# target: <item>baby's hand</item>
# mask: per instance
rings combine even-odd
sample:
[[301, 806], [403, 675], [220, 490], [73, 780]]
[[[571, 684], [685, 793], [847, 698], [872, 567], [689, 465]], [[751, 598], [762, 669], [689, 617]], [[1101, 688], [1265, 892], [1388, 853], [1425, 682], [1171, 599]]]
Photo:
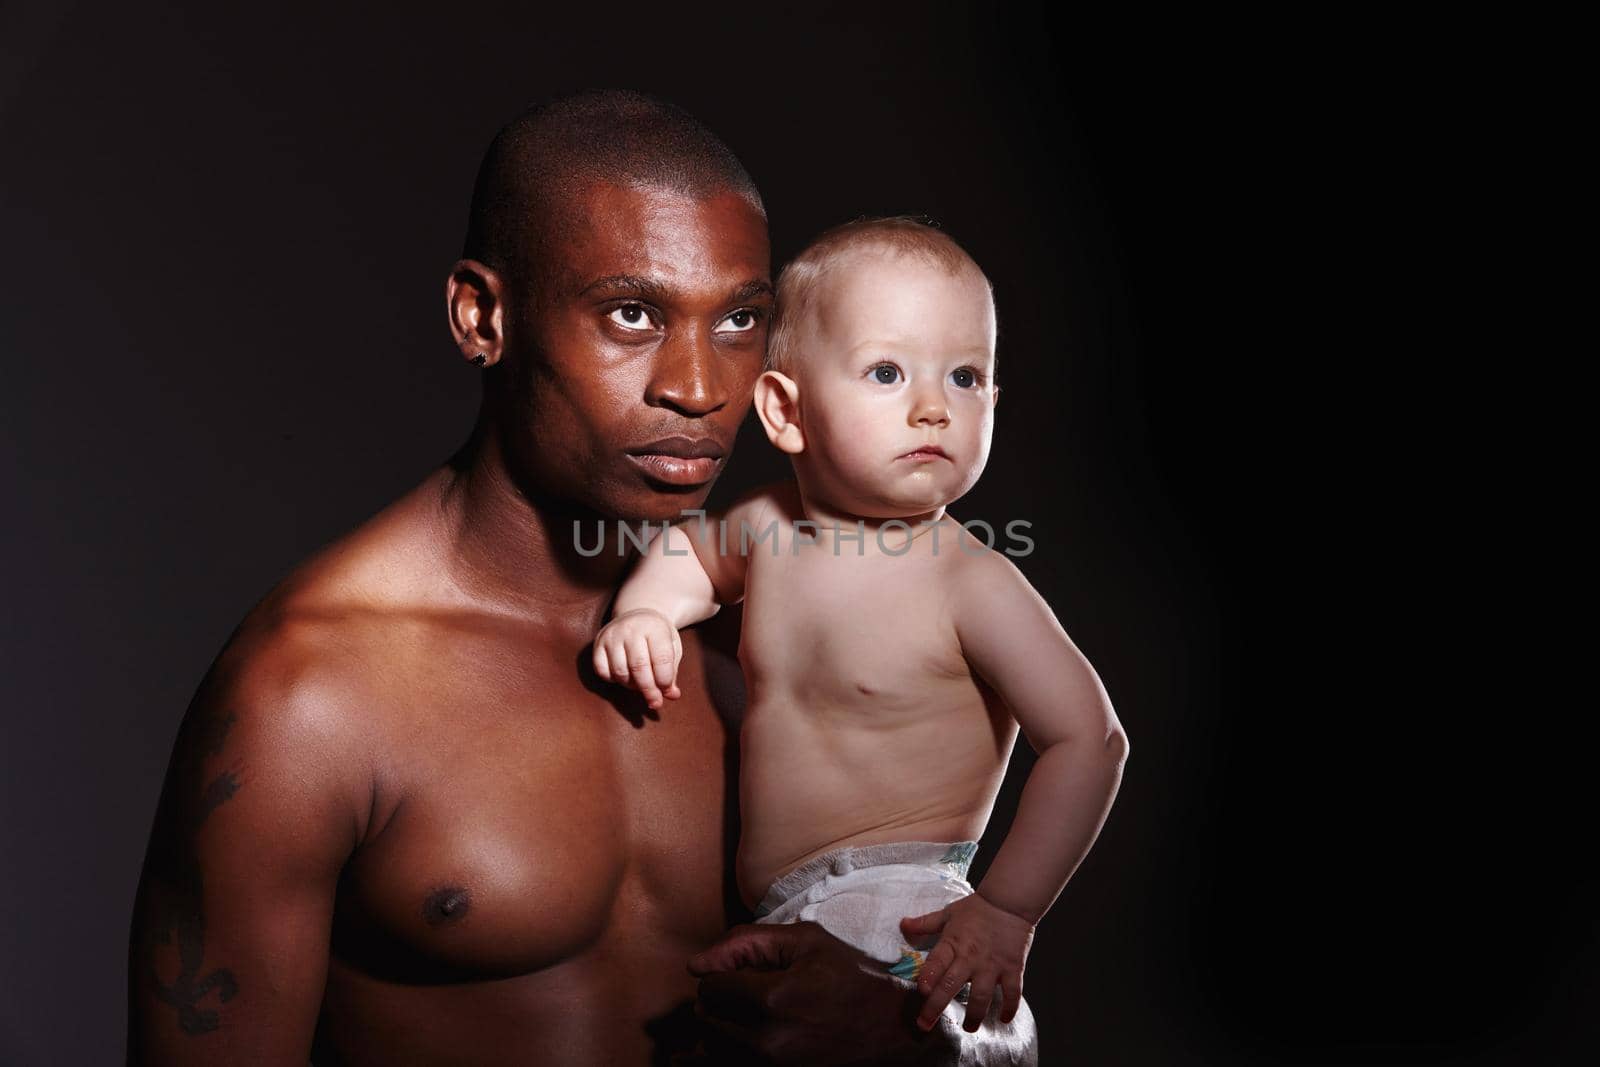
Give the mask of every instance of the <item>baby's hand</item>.
[[940, 939], [924, 961], [917, 979], [918, 991], [928, 996], [916, 1022], [924, 1031], [932, 1028], [951, 999], [968, 981], [972, 982], [963, 1025], [968, 1032], [976, 1032], [988, 1013], [998, 984], [1003, 996], [1001, 1021], [1009, 1023], [1020, 1008], [1023, 970], [1034, 932], [1034, 925], [974, 893], [940, 910], [926, 915], [901, 919], [901, 930], [910, 940], [938, 932]]
[[599, 678], [638, 689], [651, 709], [660, 709], [666, 699], [676, 699], [682, 695], [674, 680], [682, 657], [682, 645], [678, 632], [665, 615], [652, 609], [642, 608], [629, 611], [615, 618], [600, 631], [594, 642], [593, 664]]

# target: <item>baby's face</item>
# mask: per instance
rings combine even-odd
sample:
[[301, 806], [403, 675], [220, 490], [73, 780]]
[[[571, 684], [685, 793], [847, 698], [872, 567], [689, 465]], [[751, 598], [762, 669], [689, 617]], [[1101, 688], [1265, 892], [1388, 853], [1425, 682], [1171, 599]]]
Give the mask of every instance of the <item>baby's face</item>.
[[981, 474], [989, 453], [997, 388], [993, 385], [995, 317], [986, 282], [971, 268], [954, 275], [918, 256], [863, 249], [839, 264], [822, 279], [806, 321], [801, 326], [796, 373], [805, 443], [798, 457], [808, 489], [849, 514], [881, 518], [919, 516], [964, 496]]

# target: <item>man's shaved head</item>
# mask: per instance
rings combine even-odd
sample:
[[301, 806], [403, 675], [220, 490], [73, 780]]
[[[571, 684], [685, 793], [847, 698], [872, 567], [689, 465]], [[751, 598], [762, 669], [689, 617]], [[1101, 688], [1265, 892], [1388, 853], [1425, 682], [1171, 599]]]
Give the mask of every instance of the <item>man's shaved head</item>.
[[463, 255], [507, 275], [531, 282], [543, 274], [543, 246], [560, 231], [574, 206], [572, 194], [598, 181], [619, 185], [651, 185], [699, 197], [730, 190], [745, 197], [764, 218], [764, 208], [754, 182], [727, 146], [693, 117], [672, 104], [626, 89], [586, 91], [531, 107], [499, 132], [487, 151], [476, 179]]

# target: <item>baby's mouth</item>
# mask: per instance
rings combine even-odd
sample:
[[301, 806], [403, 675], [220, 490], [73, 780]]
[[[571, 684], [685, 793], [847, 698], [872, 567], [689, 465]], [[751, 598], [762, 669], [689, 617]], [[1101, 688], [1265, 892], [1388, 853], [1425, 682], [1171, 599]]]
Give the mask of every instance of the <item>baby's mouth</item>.
[[941, 459], [951, 462], [951, 457], [941, 448], [936, 445], [926, 445], [903, 455], [897, 458], [918, 462], [928, 462]]

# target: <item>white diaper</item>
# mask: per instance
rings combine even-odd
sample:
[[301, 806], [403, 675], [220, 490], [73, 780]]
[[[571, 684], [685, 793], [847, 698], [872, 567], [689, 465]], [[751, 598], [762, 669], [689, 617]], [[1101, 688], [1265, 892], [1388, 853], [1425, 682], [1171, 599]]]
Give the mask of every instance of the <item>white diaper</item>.
[[[900, 842], [838, 849], [813, 858], [778, 879], [768, 890], [756, 912], [758, 923], [815, 922], [837, 937], [887, 965], [889, 973], [913, 983], [935, 938], [929, 938], [920, 948], [909, 945], [900, 930], [900, 919], [932, 913], [974, 892], [965, 877], [978, 845], [974, 841], [950, 843]], [[1025, 999], [1011, 1023], [999, 1022], [1002, 999], [997, 989], [986, 1023], [987, 1039], [980, 1048], [974, 1041], [962, 1046], [960, 1067], [1037, 1067], [1039, 1059], [1036, 1023]], [[944, 1015], [957, 1028], [964, 1022], [967, 988], [945, 1006]]]
[[936, 911], [974, 892], [965, 877], [978, 845], [970, 842], [897, 842], [837, 849], [815, 857], [779, 878], [769, 889], [756, 912], [758, 923], [816, 922], [837, 937], [885, 964], [897, 976], [914, 981], [927, 952], [909, 944], [900, 929], [900, 920]]

